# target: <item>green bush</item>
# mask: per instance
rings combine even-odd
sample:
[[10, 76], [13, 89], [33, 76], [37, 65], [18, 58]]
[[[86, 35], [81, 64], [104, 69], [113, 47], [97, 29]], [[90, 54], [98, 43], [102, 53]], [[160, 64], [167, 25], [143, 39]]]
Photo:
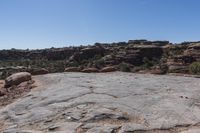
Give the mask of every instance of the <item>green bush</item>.
[[154, 58], [154, 60], [151, 60], [146, 57], [144, 57], [143, 60], [143, 67], [146, 69], [148, 69], [156, 64], [157, 64], [157, 62]]
[[196, 74], [200, 75], [200, 62], [196, 62], [192, 63], [189, 67], [189, 70], [191, 74]]
[[104, 60], [102, 59], [98, 59], [100, 60], [95, 60], [94, 63], [95, 67], [100, 69], [100, 68], [104, 67]]
[[130, 65], [126, 63], [123, 62], [119, 64], [119, 67], [120, 71], [125, 72], [130, 72], [131, 70]]

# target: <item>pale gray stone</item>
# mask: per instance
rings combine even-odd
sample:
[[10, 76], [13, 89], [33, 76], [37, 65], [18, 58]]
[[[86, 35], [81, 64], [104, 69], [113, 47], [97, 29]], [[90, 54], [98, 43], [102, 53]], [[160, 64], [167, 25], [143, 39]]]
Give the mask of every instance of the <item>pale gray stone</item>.
[[53, 132], [61, 132], [78, 133], [87, 132], [89, 133], [102, 131], [107, 133], [112, 132], [117, 132], [122, 133], [138, 131], [138, 132], [147, 131], [150, 133], [158, 131], [164, 131], [167, 133], [173, 129], [174, 132], [187, 133], [199, 132], [200, 114], [200, 78], [175, 76], [169, 75], [160, 75], [140, 74], [117, 72], [112, 72], [110, 73], [60, 73], [35, 76], [33, 78], [38, 86], [25, 96], [19, 99], [13, 103], [5, 107], [0, 109], [0, 131], [5, 132], [17, 131], [21, 132], [26, 131], [49, 132], [49, 128]]

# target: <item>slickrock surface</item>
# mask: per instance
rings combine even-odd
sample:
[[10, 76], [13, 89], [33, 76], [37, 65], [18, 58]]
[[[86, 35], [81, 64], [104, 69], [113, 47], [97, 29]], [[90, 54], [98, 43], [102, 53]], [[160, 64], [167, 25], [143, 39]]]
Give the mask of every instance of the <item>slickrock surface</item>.
[[37, 76], [33, 77], [39, 86], [20, 99], [9, 105], [0, 109], [0, 131], [7, 133], [43, 133], [47, 132], [62, 133], [144, 133], [196, 133], [200, 132], [200, 79], [198, 78], [176, 76], [162, 75], [139, 74], [116, 72], [111, 73], [60, 73]]

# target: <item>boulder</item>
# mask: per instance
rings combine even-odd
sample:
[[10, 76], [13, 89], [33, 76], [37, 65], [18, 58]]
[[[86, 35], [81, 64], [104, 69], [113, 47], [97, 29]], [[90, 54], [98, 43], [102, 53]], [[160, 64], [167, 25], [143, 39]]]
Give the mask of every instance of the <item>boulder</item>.
[[50, 72], [48, 70], [44, 68], [39, 68], [41, 69], [33, 69], [29, 72], [33, 75], [39, 75], [48, 74]]
[[158, 75], [165, 74], [167, 71], [168, 67], [166, 66], [167, 67], [166, 69], [163, 63], [162, 65], [158, 65], [151, 67], [150, 71], [148, 71], [152, 74], [156, 74]]
[[188, 66], [180, 65], [169, 65], [168, 68], [168, 72], [171, 73], [188, 73]]
[[116, 68], [112, 66], [110, 66], [102, 68], [100, 72], [111, 72], [116, 71]]
[[99, 70], [97, 68], [86, 68], [84, 69], [80, 72], [91, 73], [99, 72]]
[[6, 78], [5, 82], [5, 86], [6, 88], [14, 85], [18, 85], [23, 82], [31, 80], [31, 74], [27, 72], [19, 72], [21, 73], [16, 73]]
[[80, 72], [81, 70], [81, 68], [79, 67], [67, 67], [66, 69], [65, 67], [65, 72]]

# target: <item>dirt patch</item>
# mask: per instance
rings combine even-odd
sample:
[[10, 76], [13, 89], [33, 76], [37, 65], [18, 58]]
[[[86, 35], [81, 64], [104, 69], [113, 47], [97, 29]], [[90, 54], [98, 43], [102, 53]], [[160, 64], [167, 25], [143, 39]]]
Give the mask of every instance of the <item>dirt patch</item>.
[[3, 129], [4, 127], [4, 123], [2, 122], [0, 122], [0, 129]]
[[29, 91], [36, 86], [33, 84], [34, 82], [33, 80], [29, 80], [31, 81], [24, 82], [16, 86], [14, 86], [7, 88], [3, 88], [3, 86], [4, 82], [2, 80], [0, 83], [0, 107], [5, 106], [13, 102], [17, 99], [21, 97], [29, 92], [31, 92]]

